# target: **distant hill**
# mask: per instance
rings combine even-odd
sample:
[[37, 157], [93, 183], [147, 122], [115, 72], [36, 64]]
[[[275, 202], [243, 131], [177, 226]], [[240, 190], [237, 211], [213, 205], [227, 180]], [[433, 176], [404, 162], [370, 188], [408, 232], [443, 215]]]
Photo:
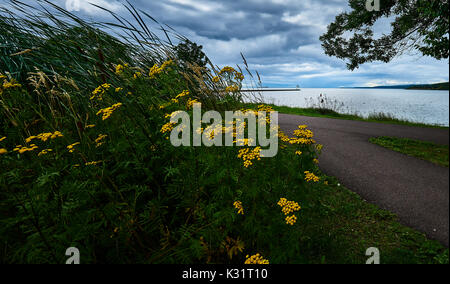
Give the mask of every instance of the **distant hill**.
[[357, 89], [400, 89], [421, 90], [449, 90], [449, 82], [446, 82], [442, 83], [433, 84], [415, 85], [403, 85], [387, 86], [367, 87], [357, 87]]
[[445, 83], [440, 83], [428, 85], [416, 85], [408, 87], [407, 89], [422, 90], [449, 90], [449, 82], [443, 82]]

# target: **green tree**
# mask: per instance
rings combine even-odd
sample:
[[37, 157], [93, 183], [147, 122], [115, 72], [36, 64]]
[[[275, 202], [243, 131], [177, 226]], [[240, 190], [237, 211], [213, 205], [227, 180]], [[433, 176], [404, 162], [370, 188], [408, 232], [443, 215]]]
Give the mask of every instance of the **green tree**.
[[[328, 30], [320, 39], [326, 54], [345, 60], [349, 69], [353, 70], [363, 63], [376, 61], [389, 62], [395, 57], [409, 50], [419, 50], [423, 55], [433, 57], [437, 59], [449, 59], [449, 9], [448, 0], [380, 0], [380, 11], [368, 11], [365, 0], [349, 0], [349, 4], [352, 10], [338, 15], [333, 23], [328, 26]], [[384, 17], [393, 19], [391, 34], [384, 34], [378, 38], [374, 38], [374, 32], [373, 27], [376, 21]]]
[[193, 42], [187, 39], [186, 38], [185, 40], [181, 42], [174, 48], [178, 58], [185, 66], [187, 64], [185, 63], [195, 64], [201, 67], [205, 67], [206, 66], [208, 62], [208, 58], [202, 50], [203, 47], [200, 44], [200, 46]]

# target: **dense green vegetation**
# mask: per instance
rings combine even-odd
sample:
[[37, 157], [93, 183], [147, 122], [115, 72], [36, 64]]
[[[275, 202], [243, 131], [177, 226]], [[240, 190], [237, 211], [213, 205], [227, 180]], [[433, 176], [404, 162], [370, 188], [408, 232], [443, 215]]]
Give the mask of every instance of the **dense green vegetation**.
[[[243, 104], [240, 90], [244, 76], [237, 68], [225, 67], [221, 70], [202, 65], [208, 61], [198, 46], [177, 35], [180, 43], [176, 45], [160, 40], [141, 18], [153, 19], [127, 6], [138, 23], [132, 26], [119, 18], [114, 27], [122, 29], [127, 36], [116, 38], [100, 30], [104, 25], [84, 21], [48, 2], [40, 14], [21, 3], [15, 3], [25, 14], [0, 10], [0, 36], [3, 43], [0, 50], [0, 263], [65, 263], [67, 247], [78, 247], [83, 263], [226, 263], [241, 264], [250, 260], [245, 256], [259, 253], [271, 263], [365, 263], [367, 247], [379, 247], [383, 263], [448, 263], [448, 250], [437, 242], [429, 240], [422, 234], [399, 224], [394, 215], [367, 203], [340, 185], [336, 179], [322, 175], [317, 165], [322, 146], [315, 143], [313, 133], [303, 126], [288, 136], [279, 132], [279, 154], [273, 158], [260, 157], [260, 148], [253, 147], [173, 147], [168, 139], [175, 126], [169, 122], [171, 114], [182, 109], [192, 115], [193, 103], [201, 103], [203, 110], [244, 110], [249, 116], [257, 110], [270, 110], [270, 106], [256, 105], [251, 109]], [[235, 130], [220, 127], [210, 132], [204, 129], [205, 137]]]
[[373, 143], [392, 150], [411, 156], [426, 160], [431, 162], [445, 167], [449, 167], [449, 145], [438, 145], [434, 143], [404, 138], [390, 137], [377, 137], [369, 139]]

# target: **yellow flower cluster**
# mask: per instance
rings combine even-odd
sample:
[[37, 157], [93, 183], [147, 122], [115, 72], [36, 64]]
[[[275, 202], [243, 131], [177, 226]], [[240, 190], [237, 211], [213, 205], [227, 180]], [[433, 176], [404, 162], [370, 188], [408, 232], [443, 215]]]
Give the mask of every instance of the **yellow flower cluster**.
[[37, 139], [43, 141], [41, 142], [45, 142], [49, 139], [53, 139], [51, 140], [61, 137], [63, 137], [63, 135], [60, 131], [56, 131], [53, 133], [42, 133], [35, 136], [31, 136], [26, 139], [26, 143], [30, 143], [32, 140]]
[[226, 67], [223, 67], [221, 71], [220, 70], [219, 75], [221, 75], [225, 73], [234, 73], [237, 71], [232, 67], [228, 66], [224, 66]]
[[92, 97], [91, 95], [90, 100], [94, 100], [96, 98], [101, 101], [102, 99], [103, 101], [103, 96], [107, 90], [108, 91], [111, 87], [111, 84], [105, 83], [98, 87], [92, 92]]
[[239, 86], [233, 85], [231, 86], [227, 86], [225, 90], [226, 92], [230, 92], [234, 93], [239, 91]]
[[279, 138], [284, 142], [289, 142], [290, 140], [290, 139], [283, 131], [279, 130], [278, 135]]
[[109, 136], [107, 135], [100, 134], [96, 139], [95, 141], [97, 145], [95, 146], [98, 147], [99, 147], [104, 144], [104, 141], [103, 140], [107, 137]]
[[134, 79], [137, 79], [142, 77], [142, 73], [140, 72], [136, 72], [133, 76]]
[[[234, 74], [234, 79], [239, 81], [243, 81], [245, 77], [244, 76], [241, 72], [236, 71], [233, 67], [227, 66], [225, 66], [218, 74], [219, 76], [225, 73], [232, 74]], [[217, 76], [217, 83], [219, 78]], [[215, 80], [213, 77], [213, 81]]]
[[261, 156], [260, 155], [261, 151], [261, 147], [257, 147], [252, 150], [249, 148], [247, 148], [239, 150], [238, 158], [242, 159], [244, 162], [244, 167], [248, 168], [249, 167], [253, 165], [253, 161], [256, 160], [261, 160]]
[[296, 222], [297, 221], [297, 217], [294, 215], [290, 216], [287, 216], [285, 220], [286, 220], [286, 224], [293, 226]]
[[295, 154], [300, 156], [301, 154], [302, 156], [302, 152], [300, 151], [296, 151]]
[[245, 77], [244, 76], [242, 73], [238, 72], [236, 72], [235, 75], [235, 79], [239, 81], [243, 81]]
[[235, 203], [233, 204], [236, 209], [238, 210], [238, 214], [244, 215], [244, 210], [242, 204], [242, 202], [240, 201], [235, 201], [237, 202], [233, 202]]
[[183, 92], [179, 94], [173, 99], [172, 100], [173, 103], [178, 103], [180, 98], [182, 98], [188, 96], [189, 96], [190, 92], [188, 90], [184, 90]]
[[177, 114], [181, 112], [182, 111], [176, 111], [174, 112], [170, 113], [172, 114], [165, 114], [165, 119], [168, 119], [177, 115]]
[[23, 86], [22, 85], [18, 83], [13, 79], [11, 79], [11, 81], [4, 80], [2, 87], [4, 89], [13, 88], [17, 88], [15, 87], [19, 88]]
[[271, 112], [275, 110], [270, 106], [262, 104], [260, 105], [258, 105], [258, 111], [260, 111]]
[[212, 82], [217, 83], [220, 81], [220, 77], [219, 76], [215, 76], [212, 78]]
[[163, 125], [163, 126], [160, 131], [160, 132], [164, 134], [165, 133], [171, 132], [174, 128], [175, 127], [175, 123], [170, 122]]
[[22, 154], [26, 152], [30, 152], [35, 150], [38, 149], [38, 146], [34, 145], [36, 144], [31, 144], [30, 147], [25, 147], [21, 145], [16, 146], [16, 148], [12, 151], [19, 152], [19, 154]]
[[8, 151], [6, 149], [2, 148], [0, 148], [0, 155], [8, 153]]
[[246, 138], [242, 139], [237, 139], [234, 141], [233, 142], [239, 146], [245, 146], [254, 145], [255, 143], [254, 139], [251, 138], [247, 139], [249, 138]]
[[320, 178], [315, 175], [315, 174], [308, 171], [303, 172], [305, 173], [305, 180], [308, 182], [319, 182], [320, 180]]
[[159, 74], [167, 67], [173, 64], [173, 60], [167, 60], [169, 61], [165, 61], [160, 67], [156, 64], [150, 69], [149, 76], [152, 80], [153, 79]]
[[247, 255], [246, 258], [245, 264], [269, 264], [269, 260], [265, 259], [258, 253], [255, 255], [251, 256]]
[[308, 145], [315, 144], [316, 142], [316, 141], [312, 139], [302, 138], [294, 138], [289, 140], [289, 143], [293, 145], [293, 144], [297, 144], [300, 145], [298, 144]]
[[8, 137], [2, 137], [1, 139], [0, 137], [0, 142], [1, 142], [7, 138]]
[[285, 217], [286, 224], [293, 226], [296, 222], [297, 221], [297, 217], [295, 215], [287, 216], [292, 213], [300, 211], [301, 209], [300, 205], [296, 202], [292, 201], [289, 201], [285, 198], [281, 198], [278, 204], [281, 208], [282, 206], [282, 212], [285, 214], [286, 218]]
[[92, 161], [94, 162], [89, 162], [85, 163], [85, 166], [92, 166], [93, 165], [94, 166], [99, 164], [103, 162], [101, 161]]
[[72, 153], [76, 150], [75, 149], [74, 147], [81, 144], [79, 143], [81, 142], [77, 142], [72, 144], [68, 146], [67, 145], [67, 149], [68, 149], [70, 153]]
[[182, 98], [183, 97], [191, 95], [189, 94], [191, 93], [187, 90], [184, 90], [184, 91], [176, 96], [176, 99]]
[[311, 138], [315, 137], [314, 136], [313, 132], [310, 130], [305, 130], [299, 129], [294, 131], [294, 135], [298, 137]]
[[99, 110], [96, 115], [98, 115], [102, 114], [102, 120], [106, 120], [107, 119], [112, 115], [114, 111], [121, 107], [124, 104], [120, 103], [116, 103], [118, 104], [115, 104], [110, 107], [103, 109]]
[[121, 74], [124, 70], [124, 66], [120, 64], [119, 63], [116, 67], [116, 72], [114, 73], [118, 74]]
[[300, 205], [296, 202], [292, 201], [289, 201], [285, 198], [281, 198], [279, 202], [277, 203], [281, 208], [282, 206], [282, 212], [286, 215], [288, 215], [294, 212], [297, 212], [301, 210], [301, 209]]
[[123, 65], [119, 64], [116, 66], [116, 74], [120, 74], [124, 72], [122, 71], [124, 71], [127, 66], [128, 68], [128, 64]]
[[189, 99], [186, 106], [187, 106], [187, 109], [191, 109], [195, 103], [200, 103], [195, 99]]
[[47, 153], [54, 151], [51, 149], [44, 149], [46, 150], [43, 150], [37, 155], [40, 156], [44, 155], [49, 154]]

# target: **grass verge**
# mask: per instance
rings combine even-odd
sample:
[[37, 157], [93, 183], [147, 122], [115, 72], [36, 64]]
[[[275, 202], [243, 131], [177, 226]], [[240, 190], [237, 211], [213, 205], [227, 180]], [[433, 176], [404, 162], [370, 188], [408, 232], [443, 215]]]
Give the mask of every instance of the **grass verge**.
[[[390, 124], [394, 124], [412, 126], [418, 127], [437, 128], [448, 129], [448, 127], [437, 125], [433, 125], [408, 121], [395, 118], [387, 114], [381, 113], [371, 115], [367, 118], [352, 114], [342, 114], [332, 110], [328, 109], [306, 108], [299, 108], [284, 106], [278, 106], [272, 104], [271, 107], [275, 110], [281, 113], [305, 116], [330, 118], [337, 119], [352, 120], [370, 122], [374, 122]], [[249, 104], [250, 107], [254, 104]]]
[[[365, 201], [357, 194], [340, 185], [335, 178], [323, 177], [328, 185], [323, 184], [320, 190], [308, 195], [320, 209], [315, 211], [311, 219], [314, 223], [306, 227], [301, 241], [314, 236], [316, 249], [322, 253], [313, 256], [308, 254], [308, 258], [313, 260], [312, 263], [365, 263], [366, 259], [365, 253], [368, 248], [375, 247], [380, 250], [381, 264], [414, 264], [449, 263], [448, 249], [443, 248], [441, 244], [436, 241], [429, 240], [425, 235], [415, 230], [400, 224], [395, 214], [391, 213]], [[311, 247], [304, 252], [310, 253]]]
[[388, 137], [377, 137], [372, 139], [371, 137], [370, 142], [389, 149], [411, 156], [419, 158], [433, 163], [445, 167], [449, 167], [449, 145], [439, 145], [434, 143], [404, 138]]

